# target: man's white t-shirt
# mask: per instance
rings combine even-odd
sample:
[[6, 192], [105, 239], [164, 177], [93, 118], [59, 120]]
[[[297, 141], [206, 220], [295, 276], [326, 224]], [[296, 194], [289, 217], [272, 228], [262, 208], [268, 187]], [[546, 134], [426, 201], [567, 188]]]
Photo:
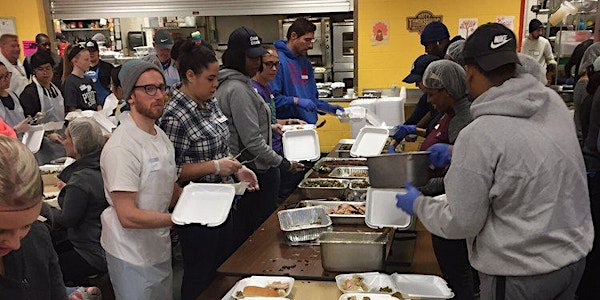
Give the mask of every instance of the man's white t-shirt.
[[556, 64], [550, 43], [548, 40], [541, 36], [537, 39], [531, 39], [528, 37], [524, 39], [522, 44], [521, 53], [528, 55], [535, 59], [543, 68], [545, 70], [548, 64]]
[[101, 215], [102, 227], [101, 243], [106, 252], [117, 258], [136, 265], [154, 265], [167, 261], [171, 256], [171, 243], [168, 227], [153, 229], [137, 229], [123, 228], [117, 216], [110, 193], [114, 191], [137, 192], [137, 196], [135, 202], [138, 208], [145, 210], [152, 210], [167, 213], [173, 190], [173, 185], [177, 178], [176, 172], [174, 147], [168, 137], [158, 126], [154, 126], [157, 134], [151, 135], [138, 128], [130, 116], [126, 116], [103, 148], [100, 161], [106, 197], [110, 205]]

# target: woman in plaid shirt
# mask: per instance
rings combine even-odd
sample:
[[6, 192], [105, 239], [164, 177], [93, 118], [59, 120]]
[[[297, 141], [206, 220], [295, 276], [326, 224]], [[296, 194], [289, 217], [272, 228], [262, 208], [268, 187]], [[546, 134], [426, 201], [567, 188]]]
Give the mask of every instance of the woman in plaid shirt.
[[[230, 156], [228, 120], [219, 109], [213, 95], [217, 87], [217, 75], [219, 67], [214, 51], [203, 44], [198, 46], [189, 40], [180, 47], [179, 68], [182, 85], [173, 91], [173, 97], [166, 107], [160, 122], [160, 126], [170, 138], [174, 145], [180, 185], [185, 185], [191, 181], [209, 183], [229, 182], [233, 180], [232, 175], [236, 175], [238, 180], [250, 182], [249, 190], [258, 189], [256, 175]], [[194, 224], [176, 227], [182, 249], [184, 264], [184, 276], [182, 286], [182, 299], [194, 299], [212, 281], [217, 267], [237, 248], [233, 218], [231, 212], [226, 222], [216, 227], [210, 227]]]

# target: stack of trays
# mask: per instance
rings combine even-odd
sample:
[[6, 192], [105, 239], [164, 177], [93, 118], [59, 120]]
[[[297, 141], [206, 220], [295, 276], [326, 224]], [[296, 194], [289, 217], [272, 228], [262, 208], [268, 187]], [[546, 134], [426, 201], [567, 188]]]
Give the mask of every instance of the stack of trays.
[[277, 212], [281, 230], [284, 232], [287, 239], [292, 242], [310, 241], [318, 238], [323, 232], [332, 230], [332, 220], [327, 214], [324, 207], [319, 206], [285, 210]]

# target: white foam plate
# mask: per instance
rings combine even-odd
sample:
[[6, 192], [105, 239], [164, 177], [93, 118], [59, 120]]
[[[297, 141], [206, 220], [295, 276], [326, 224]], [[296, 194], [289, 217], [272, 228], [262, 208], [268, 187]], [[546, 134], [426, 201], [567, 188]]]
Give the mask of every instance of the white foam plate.
[[356, 157], [360, 156], [363, 157], [368, 157], [380, 155], [387, 140], [389, 136], [389, 132], [386, 128], [366, 126], [361, 128], [357, 136], [356, 141], [353, 145], [350, 151], [350, 155]]
[[305, 130], [314, 129], [317, 127], [313, 124], [295, 124], [291, 125], [282, 125], [282, 131], [297, 130]]
[[180, 225], [192, 224], [193, 223], [205, 225], [212, 227], [217, 226], [225, 222], [229, 213], [235, 194], [235, 189], [232, 185], [199, 183], [191, 183], [184, 188], [171, 217], [174, 223]]
[[[247, 278], [242, 279], [236, 283], [235, 288], [233, 291], [232, 296], [236, 299], [260, 299], [265, 298], [273, 300], [274, 299], [279, 299], [287, 297], [290, 293], [293, 287], [294, 283], [294, 278], [290, 277], [282, 276], [252, 276]], [[289, 287], [286, 291], [285, 295], [281, 297], [237, 297], [236, 294], [239, 291], [243, 291], [244, 287], [249, 286], [254, 286], [265, 287], [269, 284], [278, 281], [284, 283], [288, 283]]]
[[295, 130], [285, 131], [282, 138], [282, 142], [284, 151], [284, 157], [290, 161], [315, 161], [319, 159], [320, 155], [320, 150], [318, 134], [314, 129], [310, 129], [306, 130]]
[[23, 144], [25, 144], [33, 153], [37, 153], [39, 151], [44, 135], [44, 129], [43, 125], [37, 125], [33, 126], [30, 126], [30, 127], [29, 131], [25, 132], [22, 139]]
[[400, 293], [408, 295], [409, 298], [424, 298], [447, 299], [454, 297], [454, 294], [447, 284], [441, 277], [432, 275], [408, 274], [392, 274], [391, 277], [397, 288]]
[[398, 229], [404, 229], [410, 227], [412, 222], [412, 217], [396, 206], [396, 194], [401, 193], [406, 193], [406, 189], [379, 189], [370, 187], [367, 189], [366, 204], [366, 210], [365, 221], [366, 225], [372, 228], [379, 228], [390, 227]]
[[[397, 290], [392, 279], [389, 275], [376, 272], [369, 272], [367, 273], [363, 273], [341, 274], [335, 277], [338, 289], [344, 293], [358, 293], [362, 294], [364, 293], [387, 294], [394, 294]], [[363, 292], [359, 291], [352, 291], [344, 289], [343, 286], [345, 281], [350, 279], [354, 276], [361, 276], [368, 290]], [[393, 291], [388, 293], [383, 292], [379, 292], [379, 288], [388, 287]]]
[[351, 299], [360, 300], [368, 300], [366, 299], [373, 300], [400, 300], [397, 298], [387, 294], [365, 293], [346, 293], [342, 295], [341, 295], [339, 299], [337, 300], [347, 300]]
[[45, 131], [54, 131], [63, 129], [64, 125], [64, 121], [56, 121], [54, 122], [49, 122], [42, 124], [43, 127]]

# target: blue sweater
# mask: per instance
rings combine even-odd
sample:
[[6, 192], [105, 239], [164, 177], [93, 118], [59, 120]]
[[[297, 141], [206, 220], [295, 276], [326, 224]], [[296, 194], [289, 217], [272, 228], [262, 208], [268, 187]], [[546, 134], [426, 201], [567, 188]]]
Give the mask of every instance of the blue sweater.
[[295, 56], [293, 52], [287, 47], [286, 41], [280, 40], [273, 44], [278, 51], [279, 59], [281, 64], [274, 81], [270, 82], [271, 88], [275, 97], [277, 119], [296, 118], [301, 119], [311, 124], [315, 124], [318, 118], [317, 111], [309, 111], [294, 104], [293, 99], [295, 97], [309, 99], [315, 102], [318, 111], [329, 112], [334, 112], [334, 108], [330, 104], [325, 101], [318, 99], [318, 93], [311, 63], [305, 56]]

